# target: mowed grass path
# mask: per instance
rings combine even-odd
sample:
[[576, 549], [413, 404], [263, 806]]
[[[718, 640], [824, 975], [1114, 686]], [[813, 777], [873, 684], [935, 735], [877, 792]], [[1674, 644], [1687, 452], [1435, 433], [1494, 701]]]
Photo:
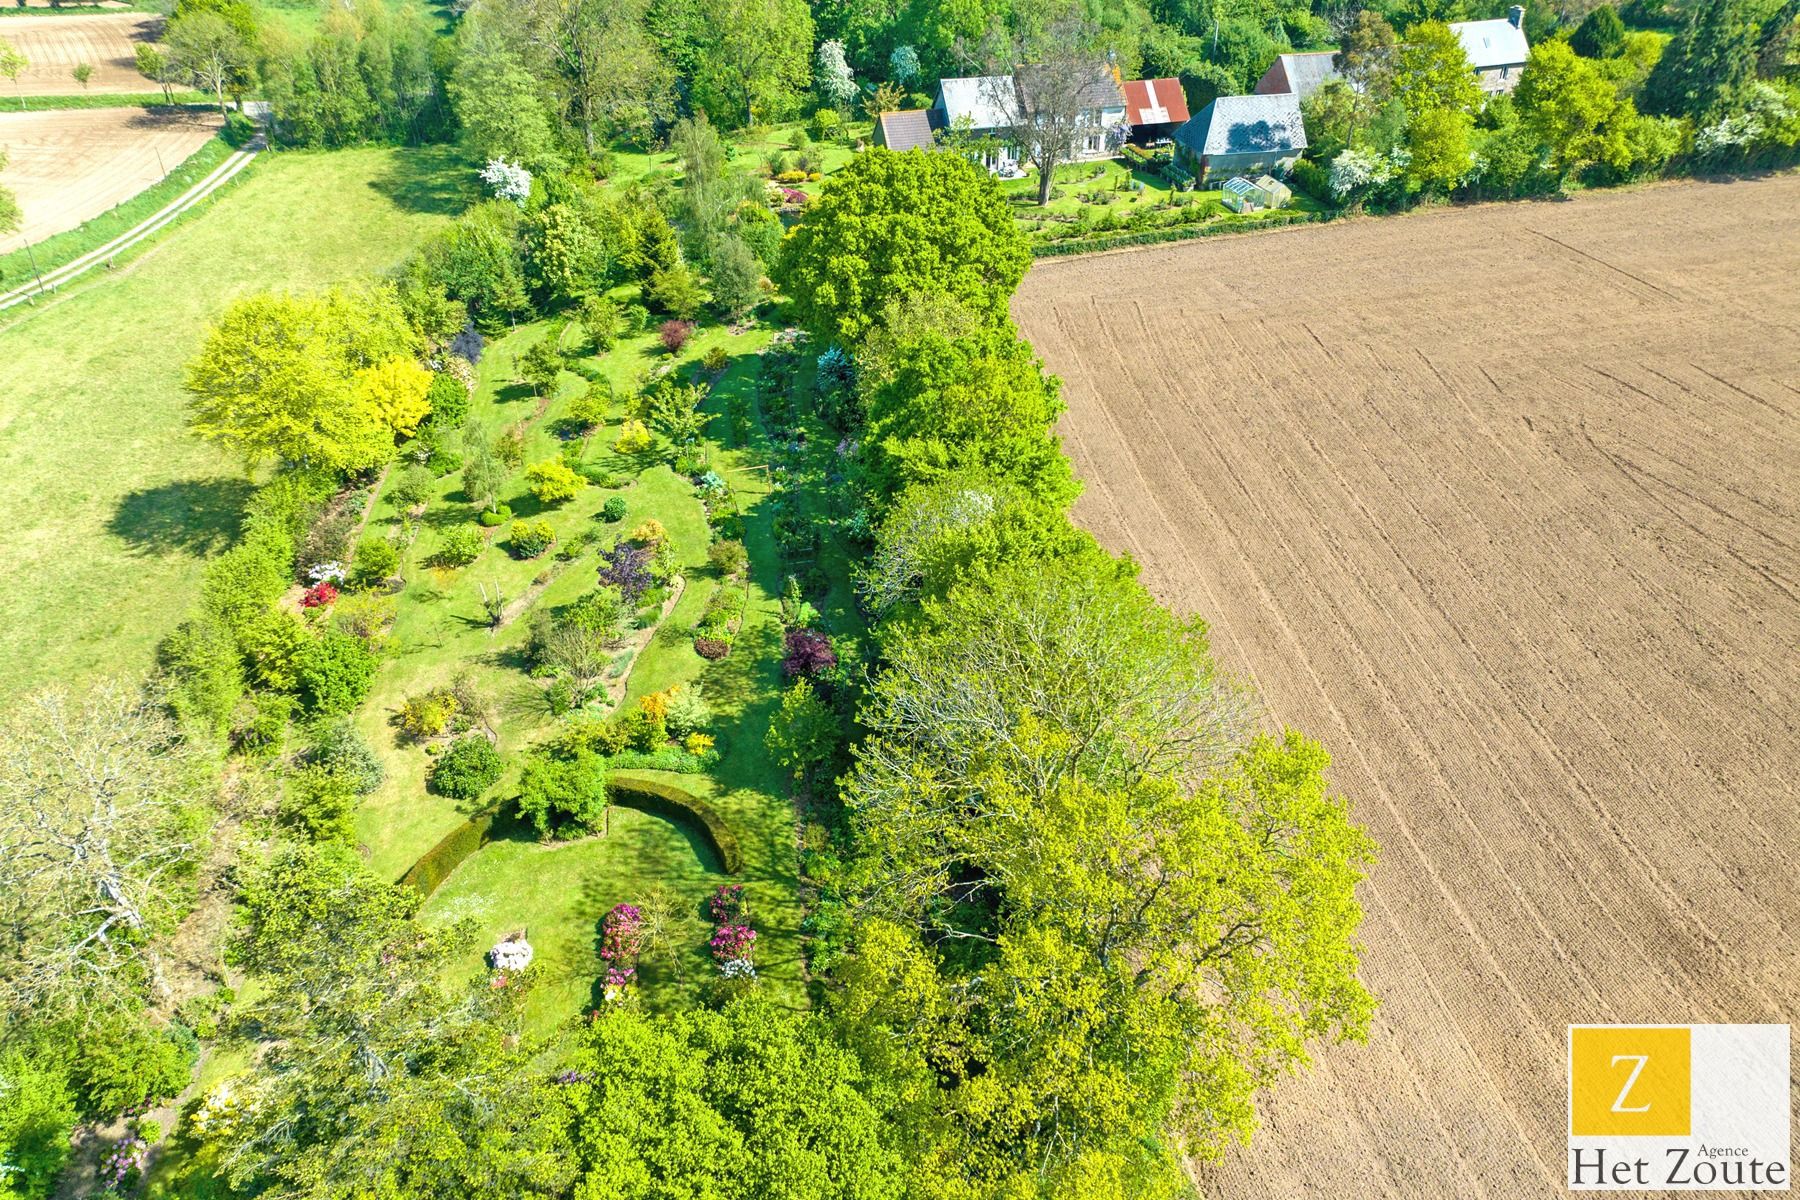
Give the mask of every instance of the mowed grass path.
[[7, 515], [0, 541], [0, 605], [10, 616], [0, 627], [0, 687], [13, 691], [105, 673], [139, 674], [150, 665], [154, 643], [187, 612], [204, 559], [230, 544], [249, 485], [240, 464], [192, 439], [185, 430], [181, 374], [212, 320], [232, 299], [260, 289], [304, 289], [382, 272], [461, 208], [469, 172], [448, 149], [376, 149], [266, 155], [224, 197], [117, 272], [102, 272], [0, 328], [0, 511]]

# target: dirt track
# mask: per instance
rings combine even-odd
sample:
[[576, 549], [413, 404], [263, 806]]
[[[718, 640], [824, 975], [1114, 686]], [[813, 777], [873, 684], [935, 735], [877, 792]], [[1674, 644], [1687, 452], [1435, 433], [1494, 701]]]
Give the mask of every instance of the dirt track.
[[1368, 1046], [1327, 1048], [1311, 1073], [1277, 1087], [1255, 1142], [1198, 1173], [1205, 1194], [1227, 1197], [1538, 1197], [1564, 1194], [1566, 1023], [1792, 1021], [1800, 1010], [1800, 665], [1800, 175], [1749, 183], [1664, 186], [1553, 203], [1476, 208], [1044, 263], [1033, 268], [1014, 306], [1025, 333], [1066, 386], [1065, 442], [1088, 489], [1076, 516], [1110, 547], [1135, 553], [1159, 596], [1210, 619], [1221, 657], [1251, 678], [1274, 717], [1322, 739], [1334, 753], [1333, 779], [1384, 847], [1364, 896], [1367, 980], [1383, 1003]]
[[[110, 93], [154, 93], [159, 86], [139, 74], [135, 65], [136, 43], [153, 40], [163, 21], [153, 13], [121, 12], [9, 17], [0, 22], [0, 33], [30, 61], [16, 83], [0, 80], [0, 108], [18, 110], [18, 96], [75, 95], [85, 92]], [[95, 69], [86, 89], [72, 77], [71, 70], [84, 61]]]
[[0, 181], [17, 195], [25, 216], [20, 233], [0, 237], [0, 254], [82, 224], [158, 182], [215, 134], [221, 123], [216, 114], [116, 109], [0, 113], [0, 146], [7, 149], [10, 160]]

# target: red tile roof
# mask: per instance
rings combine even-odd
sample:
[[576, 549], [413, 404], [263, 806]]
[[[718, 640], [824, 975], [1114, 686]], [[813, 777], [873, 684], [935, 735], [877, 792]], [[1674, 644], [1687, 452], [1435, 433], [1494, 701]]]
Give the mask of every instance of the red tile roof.
[[1123, 84], [1126, 106], [1126, 121], [1135, 126], [1185, 123], [1190, 116], [1186, 100], [1179, 81], [1173, 78], [1128, 81]]

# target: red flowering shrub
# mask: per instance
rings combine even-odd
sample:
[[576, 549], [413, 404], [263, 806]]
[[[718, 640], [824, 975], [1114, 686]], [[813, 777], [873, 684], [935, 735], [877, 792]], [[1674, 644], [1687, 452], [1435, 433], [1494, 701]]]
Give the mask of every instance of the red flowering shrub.
[[785, 635], [785, 656], [783, 662], [783, 672], [789, 678], [814, 678], [820, 673], [837, 665], [838, 658], [827, 636], [817, 631], [792, 627]]
[[322, 581], [307, 589], [303, 594], [300, 602], [302, 607], [307, 609], [325, 607], [335, 602], [339, 595], [339, 589], [328, 581]]

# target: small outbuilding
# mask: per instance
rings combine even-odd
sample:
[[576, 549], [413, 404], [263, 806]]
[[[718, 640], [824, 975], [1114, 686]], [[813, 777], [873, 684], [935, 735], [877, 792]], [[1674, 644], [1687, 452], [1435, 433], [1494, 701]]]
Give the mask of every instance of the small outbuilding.
[[929, 110], [917, 109], [881, 113], [876, 119], [872, 143], [899, 152], [914, 149], [932, 149], [934, 142]]
[[1176, 163], [1205, 185], [1217, 179], [1288, 171], [1307, 145], [1298, 96], [1290, 93], [1218, 97], [1174, 134]]
[[1122, 86], [1125, 103], [1125, 119], [1130, 126], [1129, 140], [1135, 145], [1154, 145], [1168, 140], [1177, 128], [1191, 118], [1184, 92], [1178, 78], [1157, 79], [1126, 81]]
[[1234, 212], [1244, 213], [1283, 208], [1291, 199], [1291, 190], [1283, 183], [1266, 174], [1253, 180], [1242, 176], [1233, 177], [1222, 184], [1221, 202]]

